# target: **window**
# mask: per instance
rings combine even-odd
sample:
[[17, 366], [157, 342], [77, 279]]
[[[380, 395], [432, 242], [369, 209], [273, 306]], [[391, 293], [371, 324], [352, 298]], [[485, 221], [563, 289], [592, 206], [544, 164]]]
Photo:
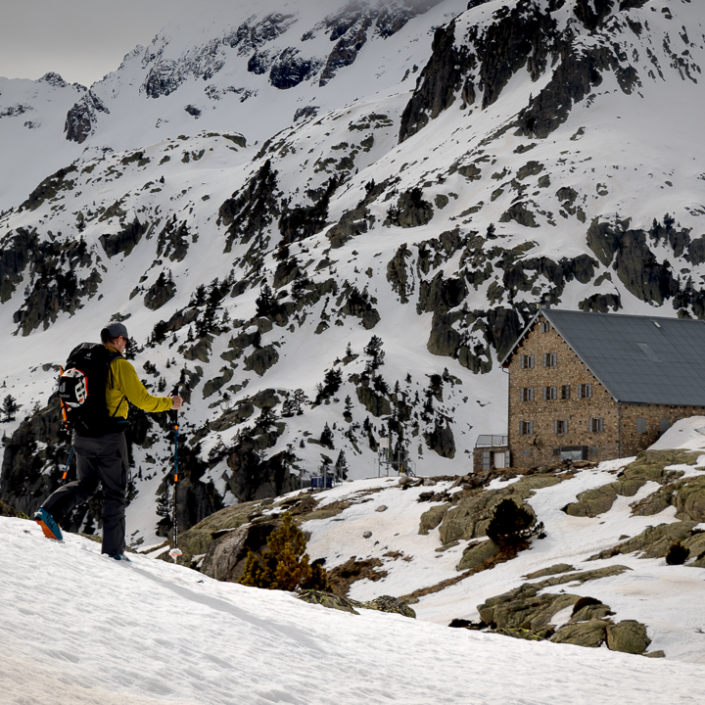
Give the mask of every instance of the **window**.
[[534, 355], [522, 355], [520, 359], [520, 365], [521, 369], [529, 369], [534, 368]]
[[589, 432], [604, 432], [604, 418], [589, 418]]
[[659, 424], [659, 437], [662, 435], [670, 428], [671, 424], [669, 419], [660, 419]]
[[482, 471], [487, 471], [491, 470], [491, 452], [485, 449], [482, 453]]
[[574, 446], [570, 447], [564, 447], [559, 449], [560, 456], [561, 460], [587, 460], [588, 450], [587, 446]]
[[520, 392], [521, 394], [520, 398], [522, 402], [533, 401], [534, 399], [534, 388], [521, 388]]
[[578, 398], [592, 398], [592, 384], [579, 384], [578, 387]]
[[637, 433], [645, 434], [647, 431], [647, 427], [646, 418], [638, 417], [636, 420], [636, 427]]
[[541, 325], [541, 332], [544, 333], [545, 333], [549, 332], [550, 328], [549, 323], [547, 322], [542, 322]]
[[533, 435], [533, 421], [520, 421], [520, 435]]
[[568, 422], [567, 418], [562, 420], [554, 420], [554, 433], [559, 434], [564, 434], [568, 433]]
[[543, 389], [543, 400], [557, 400], [557, 386], [544, 386]]
[[561, 398], [562, 400], [566, 400], [570, 399], [570, 385], [563, 385], [561, 388]]
[[543, 367], [557, 367], [557, 353], [544, 353], [543, 358]]

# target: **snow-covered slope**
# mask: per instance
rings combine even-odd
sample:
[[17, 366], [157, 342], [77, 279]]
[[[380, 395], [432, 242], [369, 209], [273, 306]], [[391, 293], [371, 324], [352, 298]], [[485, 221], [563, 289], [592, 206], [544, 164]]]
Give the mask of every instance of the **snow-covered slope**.
[[[156, 390], [170, 388], [180, 375], [189, 397], [183, 424], [185, 491], [180, 521], [187, 527], [224, 504], [284, 491], [342, 459], [354, 479], [377, 474], [378, 451], [391, 443], [395, 456], [423, 476], [468, 473], [477, 433], [506, 431], [506, 376], [496, 367], [541, 299], [574, 309], [705, 316], [702, 152], [698, 114], [703, 101], [700, 76], [705, 50], [703, 6], [693, 3], [567, 0], [469, 3], [444, 2], [369, 5], [263, 4], [256, 14], [224, 3], [170, 27], [87, 93], [76, 87], [61, 88], [62, 101], [84, 101], [68, 125], [80, 143], [62, 138], [58, 151], [75, 148], [75, 162], [47, 177], [57, 163], [27, 160], [27, 168], [2, 184], [13, 207], [0, 218], [0, 322], [7, 331], [0, 380], [22, 406], [17, 420], [4, 425], [7, 435], [18, 430], [21, 416], [47, 403], [57, 371], [74, 343], [91, 338], [110, 317], [123, 319], [140, 347], [135, 364]], [[19, 430], [4, 451], [2, 493], [29, 512], [56, 483], [68, 449], [56, 443], [56, 411], [53, 407]], [[143, 422], [146, 438], [133, 446], [135, 538], [155, 539], [154, 495], [165, 497], [170, 441], [165, 428]], [[385, 364], [368, 348], [373, 335], [381, 341]], [[24, 155], [27, 144], [17, 137], [15, 154]], [[336, 73], [322, 85], [327, 65]], [[74, 526], [93, 520], [77, 514]]]
[[257, 3], [207, 0], [182, 17], [165, 19], [165, 27], [147, 47], [139, 46], [126, 54], [121, 66], [87, 89], [77, 85], [62, 91], [60, 102], [40, 81], [4, 81], [0, 89], [0, 116], [23, 104], [30, 112], [10, 130], [0, 129], [0, 150], [13, 175], [0, 193], [0, 210], [16, 204], [46, 175], [76, 159], [85, 159], [108, 150], [121, 151], [137, 148], [167, 139], [211, 130], [240, 132], [252, 143], [265, 140], [303, 116], [321, 113], [372, 95], [385, 96], [410, 90], [414, 76], [430, 56], [432, 27], [444, 24], [466, 8], [464, 0], [403, 0], [359, 2], [329, 0], [325, 3], [263, 0]]
[[100, 556], [98, 544], [70, 535], [63, 546], [45, 540], [35, 524], [19, 519], [0, 518], [0, 586], [1, 590], [0, 685], [6, 703], [76, 705], [123, 703], [141, 705], [164, 703], [191, 705], [291, 703], [314, 704], [397, 701], [410, 704], [445, 703], [553, 705], [557, 703], [601, 703], [605, 705], [649, 702], [696, 703], [705, 684], [701, 666], [562, 645], [529, 642], [444, 627], [394, 615], [364, 611], [358, 616], [300, 602], [291, 594], [215, 582], [185, 568], [137, 556], [130, 568]]

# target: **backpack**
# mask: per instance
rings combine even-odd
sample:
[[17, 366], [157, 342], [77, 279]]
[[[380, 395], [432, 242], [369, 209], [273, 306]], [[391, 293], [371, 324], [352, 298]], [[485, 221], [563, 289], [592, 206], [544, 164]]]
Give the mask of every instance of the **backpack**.
[[121, 430], [120, 426], [127, 427], [123, 419], [117, 419], [108, 414], [106, 402], [106, 390], [111, 362], [121, 356], [120, 353], [109, 350], [102, 344], [82, 343], [72, 350], [68, 358], [65, 369], [61, 370], [59, 380], [59, 396], [65, 421], [81, 436], [98, 436]]

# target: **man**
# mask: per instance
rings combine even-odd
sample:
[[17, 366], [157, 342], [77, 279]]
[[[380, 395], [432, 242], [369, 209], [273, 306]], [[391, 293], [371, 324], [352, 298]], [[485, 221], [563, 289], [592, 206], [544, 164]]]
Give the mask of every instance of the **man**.
[[129, 343], [128, 333], [124, 324], [115, 322], [110, 324], [101, 331], [101, 339], [106, 351], [96, 347], [109, 361], [105, 391], [106, 416], [100, 433], [92, 433], [79, 426], [73, 431], [73, 444], [77, 459], [77, 480], [60, 487], [46, 500], [34, 517], [48, 538], [62, 540], [60, 523], [77, 504], [87, 501], [95, 492], [101, 480], [103, 487], [103, 532], [102, 553], [115, 559], [129, 561], [125, 554], [125, 512], [128, 475], [128, 450], [124, 432], [127, 428], [128, 400], [137, 407], [152, 413], [180, 409], [184, 400], [180, 396], [158, 397], [150, 395], [139, 379], [132, 364], [122, 357]]

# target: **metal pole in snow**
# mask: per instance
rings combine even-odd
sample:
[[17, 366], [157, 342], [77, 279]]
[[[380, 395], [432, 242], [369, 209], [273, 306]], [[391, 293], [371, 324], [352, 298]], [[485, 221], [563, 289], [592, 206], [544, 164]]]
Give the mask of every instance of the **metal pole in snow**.
[[[178, 558], [182, 553], [178, 546], [177, 508], [178, 480], [178, 432], [179, 428], [178, 419], [178, 410], [173, 410], [174, 450], [174, 462], [173, 479], [174, 483], [173, 502], [173, 547], [168, 554], [173, 558], [175, 564]], [[179, 390], [177, 384], [172, 391], [172, 396], [177, 396]]]

